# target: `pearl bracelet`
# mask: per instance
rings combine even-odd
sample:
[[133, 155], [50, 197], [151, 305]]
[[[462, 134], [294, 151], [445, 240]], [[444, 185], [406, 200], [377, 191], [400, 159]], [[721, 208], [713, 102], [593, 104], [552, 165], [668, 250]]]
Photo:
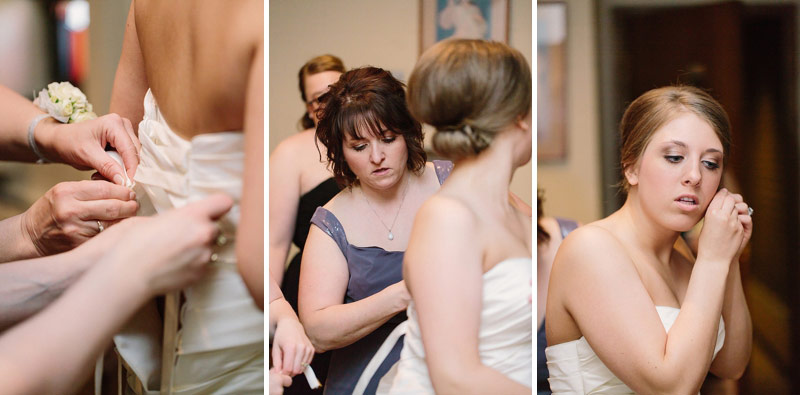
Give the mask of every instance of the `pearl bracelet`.
[[41, 114], [33, 118], [29, 125], [28, 130], [28, 142], [31, 149], [39, 158], [36, 162], [38, 164], [47, 163], [51, 162], [46, 158], [43, 155], [39, 150], [34, 137], [34, 131], [36, 127], [41, 120], [51, 116], [48, 114]]

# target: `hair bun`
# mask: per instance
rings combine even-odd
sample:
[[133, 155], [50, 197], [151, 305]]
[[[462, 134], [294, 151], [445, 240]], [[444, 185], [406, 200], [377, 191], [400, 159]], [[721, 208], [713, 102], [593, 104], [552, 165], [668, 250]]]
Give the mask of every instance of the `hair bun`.
[[421, 56], [409, 78], [408, 102], [412, 113], [421, 121], [433, 126], [438, 130], [432, 138], [434, 150], [443, 157], [456, 161], [479, 153], [490, 145], [495, 135], [510, 125], [517, 119], [530, 113], [532, 98], [530, 69], [523, 55], [518, 51], [500, 43], [480, 40], [452, 39], [437, 43]]
[[492, 140], [493, 134], [484, 132], [467, 124], [459, 126], [453, 126], [438, 128], [432, 139], [434, 149], [440, 156], [451, 158], [459, 158], [476, 154], [488, 147]]

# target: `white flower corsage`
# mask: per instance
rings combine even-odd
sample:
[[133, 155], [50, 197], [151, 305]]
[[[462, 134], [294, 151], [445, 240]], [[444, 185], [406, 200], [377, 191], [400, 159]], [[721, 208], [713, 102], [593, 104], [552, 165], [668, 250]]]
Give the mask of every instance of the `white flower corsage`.
[[[92, 106], [88, 101], [84, 93], [69, 82], [55, 82], [48, 84], [47, 88], [40, 91], [33, 103], [47, 113], [35, 117], [28, 126], [28, 142], [32, 150], [39, 158], [38, 163], [49, 163], [38, 148], [34, 136], [36, 125], [43, 119], [49, 116], [63, 123], [76, 123], [97, 118]], [[115, 150], [106, 152], [125, 170], [121, 157]], [[133, 181], [129, 179], [127, 174], [124, 170], [125, 186], [132, 189], [134, 185]]]
[[47, 88], [40, 91], [33, 103], [46, 112], [55, 119], [63, 123], [74, 123], [97, 118], [97, 116], [92, 110], [92, 106], [82, 91], [74, 86], [69, 82], [55, 82], [48, 84]]

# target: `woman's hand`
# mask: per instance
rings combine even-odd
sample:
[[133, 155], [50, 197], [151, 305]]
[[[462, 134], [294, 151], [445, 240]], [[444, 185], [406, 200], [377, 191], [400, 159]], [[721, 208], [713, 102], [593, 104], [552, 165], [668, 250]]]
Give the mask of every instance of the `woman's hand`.
[[294, 376], [301, 373], [313, 358], [315, 350], [307, 336], [303, 327], [297, 319], [293, 315], [282, 319], [277, 322], [272, 345], [272, 362], [277, 371], [290, 376]]
[[397, 311], [403, 311], [407, 308], [409, 304], [412, 299], [410, 294], [406, 286], [405, 280], [402, 280], [397, 283], [391, 285], [387, 287], [387, 290], [392, 290], [396, 297], [397, 307]]
[[139, 162], [138, 151], [141, 146], [129, 120], [116, 114], [108, 114], [96, 119], [70, 124], [61, 124], [51, 120], [39, 122], [43, 125], [36, 130], [36, 137], [45, 157], [51, 160], [68, 164], [80, 170], [96, 169], [101, 175], [119, 185], [124, 185], [123, 169], [110, 157], [106, 154], [105, 149], [107, 144], [116, 149], [122, 158], [129, 178], [132, 179]]
[[[740, 253], [744, 243], [745, 231], [741, 217], [740, 210], [742, 206], [737, 207], [737, 198], [727, 190], [723, 188], [713, 198], [707, 209], [699, 239], [698, 256], [698, 261], [705, 260], [729, 263]], [[744, 209], [746, 216], [746, 205]]]
[[749, 205], [743, 201], [743, 197], [739, 194], [731, 194], [735, 202], [735, 211], [737, 212], [739, 221], [743, 228], [743, 238], [739, 249], [736, 255], [736, 260], [741, 255], [752, 235], [753, 226], [752, 219], [748, 211]]
[[99, 220], [105, 229], [122, 219], [135, 215], [138, 208], [134, 193], [125, 187], [102, 181], [80, 181], [76, 182], [64, 182], [56, 185], [34, 203], [22, 216], [23, 232], [34, 246], [39, 255], [44, 256], [70, 250], [100, 233]]
[[224, 215], [232, 206], [233, 202], [231, 198], [222, 194], [216, 194], [204, 199], [153, 217], [136, 217], [124, 220], [115, 226], [103, 232], [73, 252], [87, 259], [99, 259], [98, 264], [115, 265], [115, 269], [126, 273], [131, 282], [137, 282], [145, 287], [144, 292], [152, 296], [183, 288], [202, 277], [207, 271], [213, 244], [219, 232], [215, 221]]

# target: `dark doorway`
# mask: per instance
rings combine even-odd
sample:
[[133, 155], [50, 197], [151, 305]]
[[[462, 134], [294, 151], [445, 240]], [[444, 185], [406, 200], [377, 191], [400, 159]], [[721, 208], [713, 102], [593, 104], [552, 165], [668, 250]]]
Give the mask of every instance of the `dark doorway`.
[[[797, 49], [796, 4], [776, 4], [729, 2], [691, 6], [665, 6], [643, 1], [640, 5], [617, 5], [614, 0], [600, 0], [601, 91], [606, 91], [600, 104], [603, 118], [604, 185], [613, 185], [619, 180], [617, 126], [626, 105], [648, 89], [673, 84], [690, 84], [707, 90], [724, 106], [730, 116], [733, 132], [733, 148], [725, 179], [730, 189], [738, 190], [756, 211], [749, 258], [741, 264], [754, 329], [754, 348], [748, 370], [738, 386], [742, 393], [800, 393], [800, 336], [793, 335], [800, 332], [800, 232], [800, 182], [797, 119]], [[609, 186], [604, 193], [604, 210], [607, 215], [621, 206], [625, 197]]]

